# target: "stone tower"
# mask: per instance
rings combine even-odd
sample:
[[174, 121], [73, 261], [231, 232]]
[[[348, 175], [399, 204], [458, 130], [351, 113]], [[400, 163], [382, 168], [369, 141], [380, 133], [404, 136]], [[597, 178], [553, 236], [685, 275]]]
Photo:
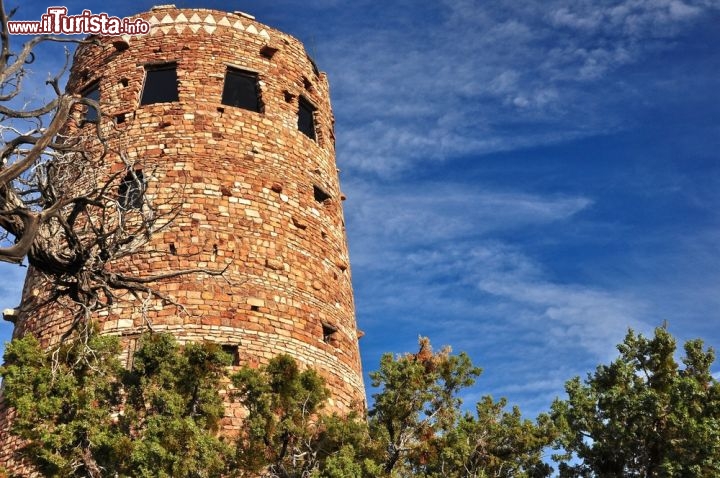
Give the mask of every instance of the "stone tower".
[[[260, 364], [283, 352], [321, 373], [332, 393], [330, 408], [341, 412], [365, 402], [346, 240], [334, 146], [333, 117], [326, 74], [320, 72], [297, 39], [257, 22], [251, 15], [202, 9], [178, 9], [168, 4], [139, 15], [153, 25], [147, 35], [98, 38], [100, 44], [82, 45], [76, 52], [67, 90], [100, 101], [103, 118], [87, 117], [79, 129], [101, 127], [112, 149], [126, 154], [138, 176], [147, 181], [145, 191], [136, 190], [133, 182], [121, 185], [120, 197], [125, 208], [133, 208], [137, 193], [174, 204], [179, 213], [169, 227], [153, 236], [150, 246], [124, 267], [140, 276], [198, 267], [225, 271], [223, 278], [191, 274], [160, 282], [155, 287], [182, 305], [182, 311], [174, 307], [152, 307], [143, 315], [131, 300], [120, 302], [97, 318], [103, 332], [121, 336], [129, 349], [150, 321], [154, 330], [170, 332], [182, 342], [204, 340], [222, 344], [241, 363]], [[33, 332], [46, 346], [56, 342], [69, 326], [67, 314], [50, 305], [25, 315], [22, 306], [15, 320], [15, 336]], [[47, 286], [30, 271], [23, 294], [23, 303], [33, 302]], [[121, 172], [127, 165], [111, 155], [103, 166], [109, 174]]]

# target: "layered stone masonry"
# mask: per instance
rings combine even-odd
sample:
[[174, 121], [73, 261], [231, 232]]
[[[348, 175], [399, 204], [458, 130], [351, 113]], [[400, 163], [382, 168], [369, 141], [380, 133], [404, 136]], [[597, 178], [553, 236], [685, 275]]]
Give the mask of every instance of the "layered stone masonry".
[[[298, 40], [261, 24], [248, 15], [200, 9], [180, 10], [167, 5], [140, 15], [153, 25], [148, 36], [98, 38], [100, 45], [85, 45], [77, 49], [67, 89], [80, 94], [97, 84], [103, 113], [100, 126], [112, 149], [125, 154], [148, 181], [147, 195], [156, 203], [181, 212], [171, 225], [152, 239], [152, 243], [129, 263], [114, 265], [121, 271], [141, 276], [197, 267], [226, 271], [223, 278], [197, 274], [163, 281], [155, 287], [181, 304], [184, 310], [155, 303], [143, 315], [136, 300], [120, 301], [97, 317], [104, 332], [123, 336], [128, 364], [138, 335], [151, 323], [155, 331], [169, 331], [181, 341], [212, 341], [236, 349], [241, 363], [261, 364], [280, 353], [290, 353], [304, 366], [316, 368], [325, 378], [332, 393], [330, 409], [342, 412], [365, 403], [348, 254], [334, 146], [334, 124], [326, 75], [319, 71]], [[14, 334], [35, 333], [47, 347], [56, 342], [69, 326], [68, 304], [56, 303], [25, 313], [45, 297], [52, 284], [32, 270], [28, 274]], [[257, 76], [260, 112], [222, 104], [223, 85], [228, 67]], [[140, 105], [147, 67], [175, 64], [178, 82], [178, 101]], [[298, 117], [301, 100], [312, 105], [315, 140], [298, 130]], [[125, 166], [116, 154], [100, 166], [107, 175], [124, 170]], [[226, 428], [237, 428], [240, 412], [230, 408]], [[82, 113], [75, 114], [78, 135], [96, 126], [82, 123]], [[0, 464], [8, 462], [11, 445], [0, 445]], [[0, 444], [8, 438], [0, 431]]]

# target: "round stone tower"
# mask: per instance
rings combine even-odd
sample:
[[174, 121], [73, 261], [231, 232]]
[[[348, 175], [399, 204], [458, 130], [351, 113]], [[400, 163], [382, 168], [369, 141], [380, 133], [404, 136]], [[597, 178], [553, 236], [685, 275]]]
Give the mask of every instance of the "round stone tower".
[[[142, 307], [137, 299], [121, 300], [95, 318], [103, 332], [122, 336], [130, 357], [137, 337], [150, 326], [156, 331], [170, 332], [182, 342], [204, 340], [222, 344], [241, 364], [261, 364], [279, 353], [291, 354], [304, 366], [319, 370], [332, 394], [329, 409], [344, 412], [365, 402], [347, 247], [335, 155], [333, 123], [327, 76], [319, 70], [297, 39], [261, 24], [248, 14], [201, 9], [178, 9], [168, 4], [139, 15], [151, 24], [149, 34], [123, 37], [98, 37], [96, 43], [80, 46], [76, 52], [67, 90], [100, 101], [102, 117], [89, 110], [78, 122], [77, 134], [99, 127], [112, 151], [101, 166], [107, 175], [122, 174], [130, 163], [137, 179], [123, 182], [117, 192], [122, 209], [139, 207], [140, 194], [178, 213], [168, 227], [155, 234], [146, 248], [118, 267], [140, 277], [198, 268], [224, 272], [222, 276], [187, 274], [160, 281], [152, 286], [177, 305]], [[69, 313], [49, 303], [24, 314], [22, 305], [15, 321], [15, 336], [33, 332], [46, 346], [57, 342], [70, 325]], [[25, 287], [22, 304], [40, 303], [48, 286], [30, 270]]]

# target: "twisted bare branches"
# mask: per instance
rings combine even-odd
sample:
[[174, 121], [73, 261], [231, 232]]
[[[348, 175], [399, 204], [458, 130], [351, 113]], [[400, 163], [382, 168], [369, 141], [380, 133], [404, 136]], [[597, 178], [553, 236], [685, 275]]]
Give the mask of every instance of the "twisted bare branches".
[[[33, 306], [38, 307], [64, 298], [73, 306], [74, 328], [86, 327], [92, 317], [120, 300], [129, 300], [144, 313], [152, 302], [180, 307], [171, 297], [154, 289], [153, 285], [187, 274], [202, 273], [221, 277], [226, 270], [195, 269], [172, 270], [154, 275], [147, 273], [137, 275], [137, 253], [156, 254], [160, 252], [150, 249], [151, 238], [166, 228], [177, 218], [180, 209], [177, 197], [163, 199], [161, 195], [146, 194], [148, 184], [162, 174], [156, 170], [143, 170], [110, 140], [109, 135], [117, 139], [122, 134], [102, 111], [102, 105], [92, 99], [62, 91], [59, 84], [67, 70], [69, 53], [66, 48], [65, 65], [45, 83], [51, 99], [40, 102], [21, 103], [24, 81], [28, 75], [27, 65], [34, 60], [36, 47], [44, 42], [91, 43], [95, 40], [44, 36], [33, 37], [16, 51], [12, 47], [6, 24], [13, 12], [8, 15], [0, 2], [0, 261], [18, 264], [29, 263], [49, 288]], [[87, 108], [95, 108], [97, 121], [84, 121]]]

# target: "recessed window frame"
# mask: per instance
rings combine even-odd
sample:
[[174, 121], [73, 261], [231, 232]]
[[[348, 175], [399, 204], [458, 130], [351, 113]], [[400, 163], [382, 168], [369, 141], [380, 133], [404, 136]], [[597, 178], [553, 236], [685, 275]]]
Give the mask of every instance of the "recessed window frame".
[[323, 204], [328, 200], [332, 199], [332, 197], [329, 193], [319, 186], [313, 183], [313, 195], [316, 202]]
[[[145, 65], [145, 74], [140, 99], [140, 107], [160, 103], [169, 103], [179, 101], [179, 82], [177, 74], [177, 62], [168, 62], [166, 63]], [[153, 96], [147, 97], [148, 93], [148, 83], [149, 79], [153, 82], [158, 81], [163, 81], [164, 87], [155, 87], [153, 84]], [[169, 71], [175, 72], [172, 78], [167, 79], [157, 78], [151, 78]], [[174, 82], [174, 90], [166, 87]]]
[[[263, 112], [263, 105], [259, 85], [259, 74], [257, 72], [236, 67], [231, 65], [227, 65], [223, 85], [223, 90], [221, 99], [221, 103], [224, 105], [261, 113]], [[236, 83], [235, 87], [240, 87], [247, 90], [244, 98], [235, 97], [235, 101], [231, 101], [233, 93], [238, 89], [233, 89], [230, 79], [239, 80], [245, 83]], [[253, 91], [249, 91], [251, 85]]]
[[128, 211], [134, 209], [141, 209], [142, 207], [145, 192], [147, 188], [147, 183], [142, 170], [128, 170], [125, 176], [118, 187], [118, 200], [119, 208], [124, 211]]
[[325, 323], [321, 323], [322, 331], [322, 341], [327, 344], [337, 347], [338, 335], [338, 328], [332, 325]]
[[[83, 98], [93, 100], [100, 104], [101, 94], [99, 80], [92, 83], [83, 90], [82, 95]], [[100, 113], [99, 109], [89, 105], [84, 105], [83, 121], [87, 123], [97, 123], [100, 118]]]
[[[304, 134], [313, 141], [317, 141], [317, 127], [315, 119], [315, 112], [317, 111], [317, 107], [306, 98], [304, 96], [300, 96], [298, 102], [298, 130]], [[308, 119], [310, 124], [308, 126]]]
[[221, 347], [222, 351], [226, 353], [232, 357], [232, 361], [231, 366], [239, 366], [241, 361], [240, 358], [239, 344], [222, 344]]
[[278, 48], [273, 47], [269, 45], [265, 45], [261, 47], [260, 52], [261, 56], [262, 56], [268, 60], [271, 60], [274, 56], [279, 50]]

